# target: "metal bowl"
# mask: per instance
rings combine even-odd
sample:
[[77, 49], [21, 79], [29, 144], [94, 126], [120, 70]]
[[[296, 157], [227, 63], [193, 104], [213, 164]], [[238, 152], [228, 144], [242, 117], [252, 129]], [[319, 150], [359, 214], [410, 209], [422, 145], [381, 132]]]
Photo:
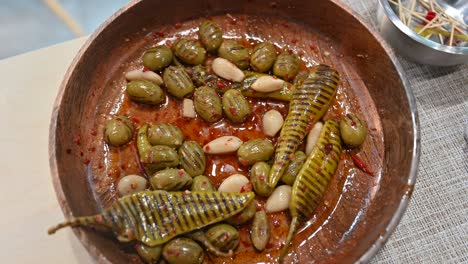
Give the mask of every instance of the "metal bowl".
[[[131, 2], [114, 15], [92, 35], [74, 59], [63, 80], [54, 108], [50, 130], [50, 163], [53, 180], [58, 199], [66, 217], [92, 215], [101, 212], [106, 200], [99, 180], [108, 176], [94, 172], [102, 158], [102, 114], [112, 113], [113, 102], [124, 96], [125, 73], [129, 61], [138, 61], [146, 48], [153, 44], [153, 32], [168, 32], [176, 30], [176, 25], [197, 25], [202, 18], [223, 15], [223, 28], [229, 28], [229, 34], [255, 36], [295, 48], [300, 47], [306, 60], [315, 58], [321, 62], [333, 65], [344, 78], [340, 89], [346, 89], [346, 96], [353, 104], [351, 109], [359, 109], [371, 129], [362, 154], [375, 165], [375, 177], [364, 174], [354, 168], [352, 173], [344, 173], [333, 178], [326, 196], [331, 203], [322, 203], [317, 209], [317, 214], [295, 238], [293, 247], [297, 254], [291, 254], [284, 263], [341, 263], [368, 262], [382, 246], [395, 229], [409, 202], [416, 179], [420, 149], [420, 133], [415, 100], [394, 54], [379, 35], [368, 27], [338, 0], [303, 0], [293, 1], [248, 0], [230, 1], [208, 0], [195, 1], [189, 0], [170, 1], [156, 0], [141, 0]], [[101, 263], [135, 263], [135, 252], [104, 233], [84, 228], [74, 228], [75, 233], [89, 252]], [[234, 259], [219, 260], [228, 263], [245, 263], [274, 262], [279, 252], [275, 246], [266, 254], [260, 254], [253, 251], [244, 251]], [[234, 27], [226, 14], [245, 17]], [[317, 45], [328, 53], [316, 53]], [[95, 147], [92, 153], [87, 146]]]
[[[387, 0], [379, 0], [377, 16], [381, 33], [386, 40], [402, 55], [413, 61], [418, 63], [439, 66], [448, 66], [468, 63], [468, 47], [456, 47], [444, 45], [427, 39], [419, 35], [403, 23], [398, 16]], [[464, 0], [438, 0], [438, 3], [451, 15], [461, 20], [465, 17], [464, 23], [468, 18], [468, 1]]]

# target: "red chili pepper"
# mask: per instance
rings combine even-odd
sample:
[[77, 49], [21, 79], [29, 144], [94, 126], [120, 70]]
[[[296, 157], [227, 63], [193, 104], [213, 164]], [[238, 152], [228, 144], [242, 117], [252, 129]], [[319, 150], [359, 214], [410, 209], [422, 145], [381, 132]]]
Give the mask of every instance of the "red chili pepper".
[[[436, 17], [436, 13], [432, 11], [428, 11], [425, 17], [427, 19], [425, 20], [431, 21]], [[423, 20], [422, 25], [427, 25], [428, 22], [424, 21]]]
[[351, 154], [351, 157], [355, 165], [364, 172], [372, 176], [374, 176], [374, 174], [362, 160], [355, 154]]

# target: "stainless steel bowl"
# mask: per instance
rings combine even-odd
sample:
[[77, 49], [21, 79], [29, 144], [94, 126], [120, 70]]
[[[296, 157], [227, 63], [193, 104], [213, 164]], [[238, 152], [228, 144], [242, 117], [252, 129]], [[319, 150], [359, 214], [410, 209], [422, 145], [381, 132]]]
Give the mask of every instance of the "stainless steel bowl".
[[[411, 60], [419, 63], [440, 66], [448, 66], [468, 63], [468, 47], [455, 47], [440, 44], [420, 36], [401, 21], [398, 16], [392, 8], [387, 0], [379, 0], [377, 16], [381, 33], [386, 40], [397, 50], [397, 52]], [[466, 24], [468, 17], [468, 0], [438, 0], [437, 2], [451, 15], [465, 22]]]

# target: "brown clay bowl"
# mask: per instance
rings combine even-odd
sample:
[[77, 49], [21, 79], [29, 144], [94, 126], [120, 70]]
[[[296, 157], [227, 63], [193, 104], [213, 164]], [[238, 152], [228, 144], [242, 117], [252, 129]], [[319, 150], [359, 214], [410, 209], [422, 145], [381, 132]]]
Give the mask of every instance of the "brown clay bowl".
[[[373, 178], [355, 169], [343, 170], [334, 177], [324, 198], [327, 202], [317, 208], [316, 215], [295, 238], [292, 248], [296, 251], [284, 263], [297, 262], [338, 263], [367, 262], [382, 246], [396, 227], [406, 208], [414, 186], [419, 158], [420, 143], [416, 104], [394, 55], [378, 35], [367, 27], [347, 8], [337, 0], [273, 1], [261, 0], [217, 1], [213, 0], [191, 1], [186, 0], [176, 1], [145, 0], [132, 2], [112, 16], [87, 42], [77, 55], [65, 76], [54, 108], [50, 131], [50, 162], [53, 179], [59, 202], [66, 217], [97, 214], [112, 200], [112, 176], [98, 174], [104, 146], [101, 139], [103, 115], [115, 113], [123, 94], [123, 72], [134, 67], [145, 48], [155, 44], [160, 36], [154, 32], [164, 31], [168, 36], [182, 30], [189, 35], [202, 17], [215, 17], [225, 30], [225, 36], [244, 36], [268, 39], [281, 46], [293, 49], [306, 60], [331, 64], [340, 72], [343, 80], [338, 95], [349, 110], [362, 113], [370, 128], [369, 140], [362, 148], [363, 158], [369, 162], [377, 173]], [[93, 257], [103, 263], [119, 263], [138, 262], [131, 250], [121, 245], [109, 235], [84, 228], [75, 228], [75, 233]], [[225, 262], [248, 263], [275, 260], [277, 253], [274, 248], [267, 254], [247, 253]], [[349, 161], [345, 161], [343, 166], [350, 166]]]

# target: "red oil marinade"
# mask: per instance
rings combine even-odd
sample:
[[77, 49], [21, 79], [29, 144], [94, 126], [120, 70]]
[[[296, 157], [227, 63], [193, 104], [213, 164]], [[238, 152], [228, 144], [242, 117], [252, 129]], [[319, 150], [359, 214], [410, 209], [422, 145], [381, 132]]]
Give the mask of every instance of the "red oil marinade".
[[[277, 109], [285, 118], [288, 111], [288, 103], [266, 99], [247, 98], [253, 112], [243, 124], [235, 124], [224, 118], [215, 123], [209, 123], [199, 118], [183, 118], [182, 113], [182, 101], [167, 95], [165, 102], [158, 106], [148, 106], [132, 102], [126, 95], [119, 94], [119, 99], [115, 103], [121, 105], [112, 114], [128, 116], [134, 123], [136, 130], [146, 123], [169, 123], [178, 126], [182, 131], [186, 140], [193, 140], [203, 146], [210, 141], [224, 135], [235, 135], [244, 141], [257, 138], [266, 138], [262, 130], [262, 115], [270, 109]], [[119, 148], [108, 148], [104, 143], [102, 153], [97, 149], [95, 155], [102, 155], [94, 165], [93, 174], [100, 175], [96, 181], [96, 188], [105, 206], [118, 197], [114, 187], [121, 176], [132, 174], [142, 174], [141, 164], [139, 164], [135, 138], [131, 143]], [[268, 214], [272, 233], [271, 237], [264, 251], [258, 252], [253, 249], [250, 238], [250, 222], [238, 227], [240, 235], [240, 243], [232, 258], [219, 258], [210, 254], [209, 259], [217, 263], [229, 262], [240, 263], [262, 261], [272, 261], [271, 257], [276, 257], [279, 249], [283, 246], [290, 222], [289, 212], [286, 211], [278, 213]], [[347, 192], [355, 193], [349, 184], [357, 173], [352, 161], [347, 155], [343, 155], [336, 174], [323, 198], [323, 204], [318, 207], [314, 217], [307, 223], [305, 228], [316, 230], [321, 227], [325, 227], [334, 209], [341, 207], [340, 198]], [[207, 163], [205, 174], [217, 188], [224, 179], [233, 174], [238, 173], [248, 176], [250, 166], [245, 166], [240, 163], [234, 153], [227, 155], [206, 155]], [[349, 98], [347, 90], [351, 85], [343, 72], [350, 70], [339, 64], [331, 63], [340, 72], [343, 82], [339, 85], [336, 97], [331, 103], [330, 108], [323, 119], [333, 118], [337, 119], [358, 106], [353, 97]], [[318, 51], [328, 46], [327, 41], [317, 41], [312, 43], [306, 43], [302, 50], [292, 49], [297, 54], [305, 54], [310, 60], [302, 58], [300, 70], [307, 70], [306, 65], [317, 64], [314, 60]], [[148, 40], [162, 44], [172, 42], [171, 36], [181, 36], [172, 26], [172, 34], [170, 28], [147, 35], [152, 38], [157, 34], [157, 38]], [[259, 38], [235, 38], [251, 50], [257, 42]], [[226, 24], [230, 33], [235, 32], [235, 27], [240, 27], [245, 23], [246, 19], [237, 19], [236, 25]], [[257, 210], [263, 210], [266, 199], [256, 196]], [[283, 51], [278, 47], [282, 46], [286, 50], [291, 50], [291, 46], [283, 45], [274, 42], [278, 52]], [[297, 28], [295, 24], [284, 23], [285, 29], [290, 30]], [[301, 44], [302, 40], [292, 39], [284, 42]], [[320, 60], [326, 62], [334, 56], [334, 52], [330, 57]], [[276, 145], [277, 136], [269, 139]], [[352, 82], [355, 87], [364, 86], [360, 83]], [[196, 27], [201, 22], [197, 21], [192, 26]], [[304, 150], [304, 142], [298, 149]], [[365, 180], [360, 180], [360, 184], [367, 184]], [[213, 58], [208, 58], [206, 63], [210, 63]], [[318, 251], [322, 258], [325, 253]], [[316, 40], [316, 35], [311, 38]], [[126, 82], [122, 81], [121, 86]]]

